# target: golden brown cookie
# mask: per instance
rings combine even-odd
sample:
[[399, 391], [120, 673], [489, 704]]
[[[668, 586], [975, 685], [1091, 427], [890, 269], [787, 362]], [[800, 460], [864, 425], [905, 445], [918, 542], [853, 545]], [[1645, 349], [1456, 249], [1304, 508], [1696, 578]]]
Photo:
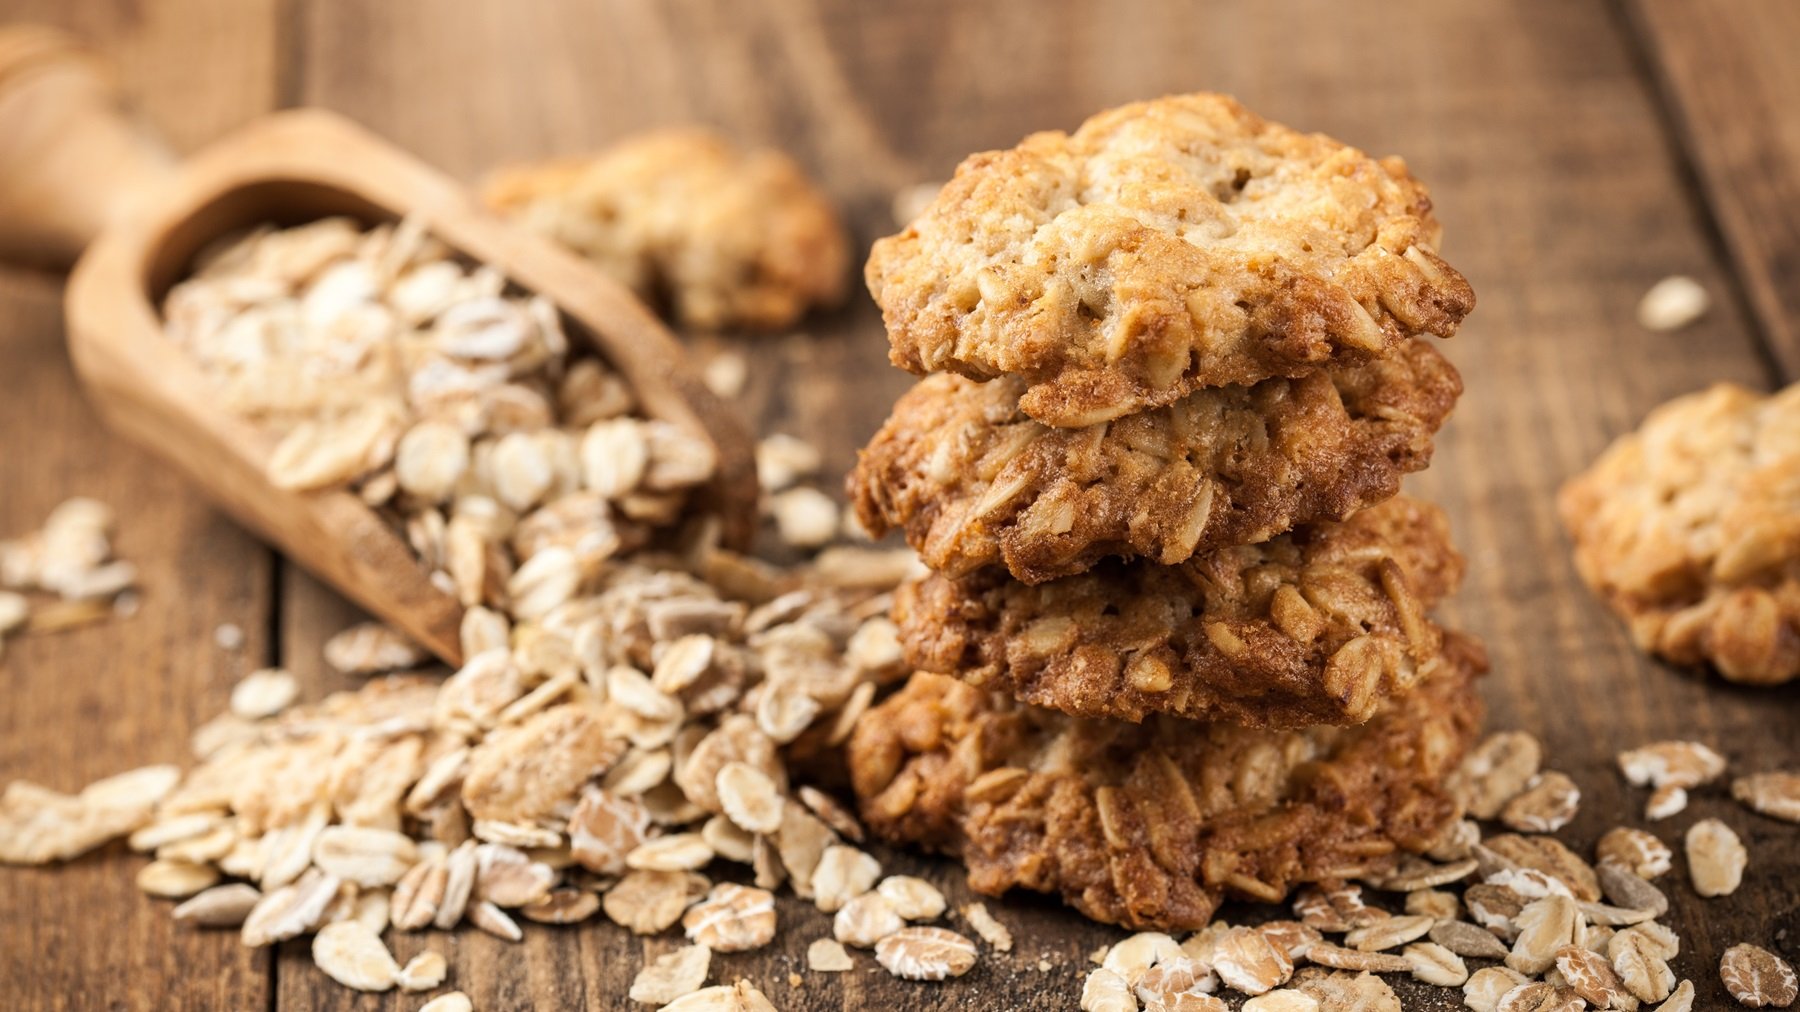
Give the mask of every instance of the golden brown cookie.
[[1022, 705], [947, 677], [923, 673], [861, 718], [849, 745], [849, 766], [867, 826], [882, 838], [960, 854], [975, 890], [993, 895], [1015, 887], [1057, 894], [1091, 918], [1133, 928], [1198, 929], [1226, 896], [1276, 903], [1295, 884], [1377, 868], [1398, 852], [1423, 850], [1459, 810], [1442, 785], [1476, 734], [1482, 709], [1472, 681], [1486, 663], [1475, 641], [1452, 634], [1433, 673], [1417, 691], [1387, 703], [1364, 725], [1276, 731], [1157, 718], [1142, 724], [1075, 718]]
[[690, 327], [776, 329], [794, 324], [811, 306], [837, 302], [844, 288], [848, 255], [846, 235], [830, 203], [792, 160], [775, 150], [745, 150], [707, 131], [690, 129], [656, 132], [629, 139], [594, 157], [505, 169], [490, 179], [483, 194], [490, 205], [576, 250], [649, 301], [664, 304], [677, 322]]
[[1710, 664], [1731, 681], [1774, 685], [1800, 677], [1800, 384], [1770, 396], [1721, 383], [1705, 391], [1678, 398], [1653, 411], [1637, 431], [1619, 438], [1588, 470], [1564, 485], [1558, 505], [1575, 544], [1575, 560], [1583, 580], [1626, 620], [1638, 646], [1682, 665]]
[[1096, 115], [1073, 133], [1035, 133], [1013, 149], [971, 155], [928, 209], [899, 234], [876, 242], [865, 271], [868, 286], [885, 313], [895, 364], [918, 373], [949, 370], [982, 380], [1013, 373], [1028, 381], [1021, 410], [1049, 425], [1076, 428], [1174, 401], [1193, 389], [1304, 374], [1328, 362], [1368, 360], [1420, 335], [1450, 336], [1475, 304], [1469, 284], [1435, 253], [1440, 231], [1426, 191], [1397, 159], [1378, 160], [1322, 135], [1304, 134], [1262, 119], [1225, 96], [1193, 93], [1125, 106]]
[[1425, 613], [1459, 582], [1463, 561], [1451, 546], [1444, 515], [1434, 506], [1399, 496], [1339, 523], [1311, 524], [1262, 544], [1216, 550], [1174, 566], [1109, 561], [1083, 574], [1028, 587], [990, 569], [957, 580], [934, 574], [900, 589], [894, 609], [909, 663], [922, 669], [951, 675], [1029, 703], [1081, 716], [1138, 720], [1154, 713], [1264, 727], [1357, 723], [1371, 716], [1385, 698], [1411, 689], [1440, 651], [1441, 633]]
[[953, 578], [996, 563], [1030, 584], [1085, 571], [1104, 557], [1141, 557], [1168, 565], [1217, 548], [1266, 540], [1304, 522], [1337, 519], [1396, 494], [1403, 475], [1428, 465], [1434, 436], [1462, 390], [1457, 372], [1434, 348], [1414, 339], [1388, 356], [1363, 364], [1333, 365], [1296, 379], [1274, 378], [1255, 385], [1200, 389], [1169, 405], [1079, 430], [1045, 427], [1017, 410], [1021, 382], [1008, 378], [981, 384], [950, 374], [927, 377], [901, 398], [888, 421], [863, 452], [848, 486], [862, 525], [876, 535], [900, 526], [928, 566]]

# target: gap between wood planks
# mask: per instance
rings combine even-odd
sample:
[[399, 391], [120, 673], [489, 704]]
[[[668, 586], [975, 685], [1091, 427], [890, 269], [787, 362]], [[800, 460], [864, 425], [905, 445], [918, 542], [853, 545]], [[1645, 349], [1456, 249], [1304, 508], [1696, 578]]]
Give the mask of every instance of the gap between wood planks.
[[1679, 85], [1659, 55], [1660, 48], [1642, 6], [1643, 0], [1610, 0], [1609, 6], [1619, 27], [1631, 65], [1643, 81], [1682, 189], [1693, 206], [1713, 259], [1724, 267], [1729, 300], [1745, 323], [1773, 390], [1800, 379], [1785, 368], [1768, 321], [1750, 292], [1746, 266], [1725, 230], [1714, 188], [1708, 185], [1696, 149], [1705, 141], [1692, 130], [1680, 108]]

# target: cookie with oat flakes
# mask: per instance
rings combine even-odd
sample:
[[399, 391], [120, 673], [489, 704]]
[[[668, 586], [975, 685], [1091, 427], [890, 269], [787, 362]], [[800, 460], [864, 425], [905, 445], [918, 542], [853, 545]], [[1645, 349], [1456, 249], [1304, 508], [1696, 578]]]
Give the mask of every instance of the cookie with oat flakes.
[[1679, 665], [1710, 665], [1729, 680], [1766, 686], [1800, 678], [1800, 384], [1768, 396], [1725, 383], [1709, 389], [1675, 399], [1653, 411], [1637, 430], [1616, 440], [1587, 471], [1570, 480], [1560, 492], [1559, 508], [1574, 542], [1576, 564], [1582, 579], [1626, 621], [1638, 646]]
[[1228, 97], [1205, 93], [1165, 97], [1099, 113], [1072, 133], [1032, 134], [1013, 149], [972, 155], [924, 212], [903, 231], [875, 243], [865, 271], [868, 287], [883, 310], [895, 364], [915, 372], [954, 371], [982, 381], [1013, 373], [1027, 380], [1020, 410], [1046, 424], [1076, 428], [1169, 403], [1197, 388], [1299, 376], [1330, 362], [1367, 361], [1421, 335], [1451, 336], [1475, 304], [1471, 287], [1435, 252], [1441, 230], [1426, 191], [1398, 159], [1378, 159], [1322, 135], [1301, 133], [1258, 117]]
[[629, 139], [594, 157], [504, 169], [489, 180], [484, 192], [487, 203], [577, 251], [646, 299], [663, 301], [676, 322], [695, 328], [779, 329], [792, 325], [811, 307], [838, 302], [845, 286], [849, 246], [842, 224], [827, 198], [788, 156], [770, 149], [745, 149], [702, 129], [658, 131]]
[[927, 566], [954, 578], [997, 563], [1028, 584], [1079, 573], [1106, 557], [1142, 557], [1168, 566], [1222, 547], [1266, 540], [1304, 522], [1338, 519], [1395, 495], [1403, 475], [1428, 465], [1434, 436], [1461, 392], [1460, 378], [1451, 364], [1425, 342], [1410, 339], [1392, 354], [1366, 363], [1329, 366], [1298, 378], [1198, 390], [1166, 406], [1085, 428], [1060, 430], [1034, 421], [1017, 408], [1023, 382], [1010, 377], [980, 384], [950, 373], [928, 377], [899, 400], [889, 420], [862, 453], [848, 487], [864, 528], [877, 535], [900, 526]]
[[1442, 633], [1425, 613], [1459, 582], [1463, 561], [1451, 546], [1445, 517], [1435, 506], [1399, 496], [1341, 522], [1308, 525], [1261, 544], [1218, 549], [1174, 566], [1108, 561], [1085, 573], [1028, 587], [991, 568], [956, 580], [935, 573], [900, 589], [893, 612], [909, 662], [920, 669], [955, 675], [974, 685], [1078, 716], [1139, 720], [1152, 713], [1265, 727], [1358, 723], [1373, 714], [1386, 697], [1406, 692], [1435, 664]]
[[997, 895], [1013, 887], [1053, 893], [1091, 918], [1136, 929], [1199, 929], [1226, 896], [1274, 903], [1298, 883], [1345, 876], [1428, 846], [1459, 809], [1442, 785], [1476, 734], [1482, 708], [1472, 680], [1487, 665], [1478, 643], [1450, 633], [1440, 665], [1416, 691], [1384, 703], [1373, 718], [1360, 726], [1270, 730], [1156, 717], [1141, 724], [1076, 718], [1022, 704], [944, 676], [922, 673], [860, 720], [847, 755], [866, 826], [887, 841], [922, 845], [960, 855], [975, 891]]

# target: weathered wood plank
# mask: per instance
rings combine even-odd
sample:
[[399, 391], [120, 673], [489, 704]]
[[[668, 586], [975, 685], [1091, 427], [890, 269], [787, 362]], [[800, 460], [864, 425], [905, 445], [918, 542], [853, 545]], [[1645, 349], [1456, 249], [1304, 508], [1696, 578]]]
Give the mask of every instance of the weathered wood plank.
[[[1588, 842], [1642, 805], [1610, 768], [1615, 749], [1674, 734], [1710, 739], [1743, 764], [1793, 763], [1797, 747], [1769, 712], [1794, 698], [1715, 688], [1645, 661], [1575, 579], [1551, 505], [1555, 486], [1658, 401], [1713, 379], [1768, 382], [1747, 327], [1729, 303], [1682, 335], [1642, 333], [1631, 320], [1637, 296], [1658, 277], [1679, 270], [1728, 291], [1622, 28], [1600, 4], [1402, 5], [1372, 19], [1342, 5], [1219, 3], [1202, 12], [1174, 3], [996, 5], [800, 3], [754, 5], [685, 0], [664, 4], [553, 4], [512, 11], [470, 2], [449, 14], [441, 3], [307, 6], [302, 16], [300, 98], [345, 111], [467, 179], [500, 161], [581, 151], [646, 126], [701, 120], [750, 140], [781, 144], [820, 174], [850, 213], [859, 244], [891, 229], [886, 199], [896, 185], [944, 177], [963, 154], [1078, 119], [1108, 104], [1175, 90], [1219, 88], [1278, 119], [1335, 134], [1378, 152], [1401, 151], [1434, 189], [1448, 232], [1448, 255], [1474, 279], [1483, 307], [1450, 349], [1471, 389], [1431, 471], [1412, 485], [1450, 507], [1473, 569], [1453, 617], [1489, 638], [1497, 669], [1487, 688], [1496, 724], [1533, 728], [1590, 793], [1574, 835]], [[990, 903], [1026, 943], [951, 986], [894, 986], [879, 971], [786, 984], [808, 941], [829, 931], [825, 918], [786, 903], [782, 943], [765, 953], [717, 958], [715, 979], [756, 979], [782, 1008], [1067, 1007], [1093, 946], [1120, 937], [1038, 900]], [[754, 363], [745, 406], [764, 431], [791, 431], [818, 441], [840, 471], [909, 380], [887, 367], [876, 311], [862, 298], [789, 338], [703, 341], [743, 349]], [[646, 955], [672, 943], [642, 943], [602, 923], [504, 949], [481, 939], [447, 942], [455, 982], [488, 1008], [521, 999], [612, 1002]], [[1731, 900], [1697, 901], [1675, 885], [1676, 919], [1691, 943], [1676, 967], [1716, 1003], [1716, 952], [1761, 930], [1781, 906], [1778, 877], [1800, 857], [1790, 831], [1734, 814], [1757, 858], [1750, 882]], [[352, 999], [291, 959], [282, 962], [282, 1006], [404, 1008], [404, 1000]], [[293, 651], [310, 649], [341, 620], [326, 596], [292, 591], [286, 604]], [[1658, 831], [1672, 842], [1694, 817], [1727, 813], [1730, 803], [1712, 795]], [[947, 885], [959, 877], [945, 862], [891, 857]], [[1407, 1008], [1460, 1006], [1411, 989]]]
[[[147, 455], [106, 434], [77, 391], [63, 348], [59, 284], [52, 278], [0, 273], [0, 537], [33, 529], [58, 501], [79, 493], [111, 504], [120, 516], [118, 548], [142, 573], [142, 608], [136, 615], [69, 633], [11, 641], [0, 670], [8, 685], [8, 703], [0, 709], [0, 781], [26, 777], [66, 791], [139, 764], [187, 760], [190, 730], [222, 709], [234, 679], [267, 661], [272, 563], [269, 551], [200, 501], [191, 489]], [[133, 887], [132, 876], [141, 862], [118, 845], [64, 867], [0, 872], [0, 985], [7, 1007], [38, 1009], [262, 1008], [269, 999], [270, 958], [241, 947], [233, 934], [176, 931], [166, 903], [148, 900]], [[9, 18], [63, 25], [91, 43], [115, 66], [128, 93], [179, 149], [188, 149], [270, 107], [274, 78], [274, 3], [261, 0], [223, 5], [178, 2], [130, 7], [23, 0], [8, 7]], [[214, 629], [230, 621], [247, 634], [241, 650], [224, 652], [214, 644]]]
[[1793, 209], [1800, 204], [1800, 110], [1793, 101], [1800, 92], [1800, 63], [1793, 58], [1794, 41], [1800, 38], [1800, 7], [1777, 0], [1738, 0], [1695, 3], [1676, 0], [1633, 0], [1625, 5], [1640, 36], [1749, 303], [1784, 379], [1800, 378], [1800, 228]]
[[[65, 633], [9, 639], [0, 674], [7, 682], [7, 704], [0, 708], [0, 780], [29, 779], [70, 792], [95, 779], [151, 762], [187, 762], [190, 731], [223, 708], [233, 680], [266, 660], [271, 564], [269, 551], [197, 499], [189, 488], [146, 455], [108, 436], [76, 390], [62, 346], [59, 287], [50, 280], [0, 276], [0, 433], [0, 531], [9, 536], [34, 529], [60, 500], [79, 493], [112, 505], [120, 518], [116, 549], [141, 570], [141, 608], [136, 614]], [[268, 992], [268, 957], [242, 947], [233, 933], [179, 931], [169, 919], [170, 904], [142, 896], [131, 880], [141, 861], [119, 844], [60, 867], [0, 870], [0, 983], [8, 1007], [36, 1009], [261, 1008]], [[236, 623], [247, 636], [241, 649], [230, 652], [215, 646], [214, 631], [222, 622]]]

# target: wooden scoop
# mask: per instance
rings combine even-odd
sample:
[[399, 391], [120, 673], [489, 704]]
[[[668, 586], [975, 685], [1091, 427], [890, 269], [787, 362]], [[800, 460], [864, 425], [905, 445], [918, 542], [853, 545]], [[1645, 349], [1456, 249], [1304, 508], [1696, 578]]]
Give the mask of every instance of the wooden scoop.
[[218, 505], [342, 593], [453, 664], [460, 663], [460, 604], [430, 582], [428, 570], [390, 524], [349, 491], [292, 492], [271, 486], [263, 471], [277, 440], [222, 408], [212, 382], [164, 333], [159, 304], [202, 246], [223, 235], [266, 222], [292, 225], [334, 214], [372, 223], [415, 215], [435, 238], [561, 307], [571, 338], [588, 341], [634, 387], [643, 412], [706, 436], [718, 454], [719, 476], [700, 496], [700, 505], [718, 516], [726, 545], [746, 546], [755, 530], [757, 490], [750, 437], [732, 410], [703, 386], [671, 333], [630, 292], [559, 246], [498, 219], [455, 182], [340, 117], [313, 109], [270, 115], [179, 164], [128, 118], [102, 68], [59, 33], [37, 28], [0, 29], [0, 194], [0, 257], [43, 265], [65, 264], [86, 244], [65, 295], [68, 338], [77, 373], [100, 414], [114, 429], [160, 455], [195, 481]]

